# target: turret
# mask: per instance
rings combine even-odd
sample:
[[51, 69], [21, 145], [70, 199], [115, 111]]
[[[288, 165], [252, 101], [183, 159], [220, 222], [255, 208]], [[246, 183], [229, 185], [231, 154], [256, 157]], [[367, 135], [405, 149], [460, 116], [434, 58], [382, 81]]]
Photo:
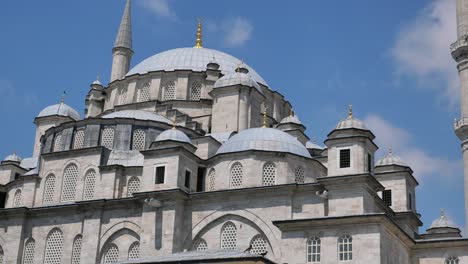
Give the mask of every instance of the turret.
[[131, 59], [134, 53], [132, 49], [132, 37], [131, 14], [131, 0], [127, 0], [125, 9], [114, 46], [112, 50], [113, 58], [111, 74], [110, 82], [121, 79], [128, 73], [130, 66]]
[[86, 97], [85, 105], [86, 103], [85, 117], [95, 117], [102, 113], [104, 105], [105, 97], [103, 94], [103, 90], [104, 88], [98, 76], [96, 80], [90, 85], [90, 89]]

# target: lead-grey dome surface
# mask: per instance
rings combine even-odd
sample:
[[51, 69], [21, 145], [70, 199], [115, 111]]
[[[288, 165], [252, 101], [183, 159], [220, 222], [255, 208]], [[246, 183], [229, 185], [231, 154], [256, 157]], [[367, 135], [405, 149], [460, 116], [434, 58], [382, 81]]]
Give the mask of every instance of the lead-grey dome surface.
[[37, 117], [42, 117], [58, 115], [59, 116], [64, 116], [69, 117], [75, 120], [81, 120], [80, 115], [76, 110], [69, 106], [64, 103], [60, 103], [58, 104], [52, 105], [45, 108], [39, 113]]
[[[204, 48], [180, 48], [168, 50], [154, 55], [144, 60], [129, 71], [125, 76], [129, 76], [135, 74], [143, 74], [154, 71], [166, 71], [181, 70], [206, 71], [207, 65], [209, 63], [214, 59], [220, 66], [221, 72], [225, 75], [235, 72], [236, 68], [243, 62], [241, 60], [223, 52], [216, 50]], [[256, 82], [267, 85], [264, 79], [252, 68], [244, 64]]]
[[430, 229], [435, 228], [458, 228], [458, 226], [448, 217], [443, 214], [440, 217], [433, 221], [430, 227]]
[[365, 130], [369, 130], [368, 129], [364, 123], [364, 122], [356, 118], [352, 117], [348, 117], [348, 118], [341, 121], [340, 121], [336, 127], [336, 129], [344, 129], [353, 128]]
[[14, 153], [5, 157], [3, 161], [7, 162], [8, 161], [12, 162], [16, 162], [20, 163], [22, 160], [22, 158], [15, 153]]
[[253, 128], [242, 131], [233, 136], [222, 145], [217, 152], [217, 154], [239, 152], [249, 150], [258, 150], [282, 152], [290, 153], [310, 158], [311, 157], [308, 151], [303, 144], [302, 144], [294, 137], [280, 130], [271, 128]]
[[378, 161], [376, 166], [397, 165], [402, 166], [408, 166], [399, 156], [395, 155], [391, 152], [390, 151], [387, 155]]
[[290, 123], [298, 124], [302, 125], [302, 123], [298, 117], [297, 115], [293, 114], [291, 115], [290, 115], [284, 118], [280, 121], [281, 124]]
[[183, 142], [191, 144], [191, 140], [190, 139], [186, 134], [179, 130], [175, 129], [170, 129], [163, 132], [157, 136], [155, 141], [173, 140], [174, 141]]
[[218, 88], [223, 87], [235, 85], [242, 85], [250, 87], [253, 87], [263, 94], [263, 92], [261, 88], [257, 82], [255, 81], [253, 77], [248, 74], [244, 73], [236, 72], [235, 73], [231, 73], [224, 76], [217, 80], [214, 85], [214, 88]]
[[122, 110], [124, 111], [119, 111], [104, 115], [104, 116], [101, 117], [106, 119], [117, 118], [128, 118], [140, 120], [147, 120], [160, 122], [169, 124], [173, 123], [170, 120], [164, 117], [151, 112], [140, 110]]

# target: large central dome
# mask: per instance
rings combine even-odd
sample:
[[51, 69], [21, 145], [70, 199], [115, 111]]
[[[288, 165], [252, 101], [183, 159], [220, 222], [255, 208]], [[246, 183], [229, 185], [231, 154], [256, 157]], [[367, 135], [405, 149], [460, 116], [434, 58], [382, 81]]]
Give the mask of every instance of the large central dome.
[[[178, 48], [165, 51], [152, 56], [146, 59], [137, 65], [125, 75], [128, 76], [135, 74], [143, 74], [154, 71], [159, 71], [163, 70], [168, 71], [180, 70], [205, 71], [207, 64], [213, 60], [220, 65], [220, 71], [224, 74], [234, 73], [237, 66], [243, 62], [241, 60], [223, 52], [211, 49], [203, 48]], [[267, 85], [264, 79], [253, 69], [247, 65], [244, 64], [253, 78], [259, 83]]]

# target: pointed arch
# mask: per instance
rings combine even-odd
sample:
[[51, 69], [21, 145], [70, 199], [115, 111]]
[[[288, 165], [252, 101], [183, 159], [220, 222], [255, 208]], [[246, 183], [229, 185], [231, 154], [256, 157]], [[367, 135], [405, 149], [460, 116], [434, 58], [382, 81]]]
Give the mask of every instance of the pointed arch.
[[268, 186], [275, 185], [276, 181], [276, 167], [274, 163], [272, 162], [267, 162], [263, 165], [262, 180], [262, 185], [264, 186]]
[[83, 238], [81, 234], [80, 234], [76, 236], [73, 242], [72, 253], [72, 258], [71, 263], [74, 264], [80, 264], [81, 260], [81, 256], [82, 242]]
[[130, 247], [129, 246], [128, 255], [128, 260], [136, 260], [140, 258], [140, 245], [139, 241], [135, 241], [137, 242], [132, 243]]
[[61, 264], [62, 262], [63, 244], [63, 235], [62, 231], [58, 228], [53, 228], [49, 233], [46, 240], [44, 259], [44, 264]]
[[216, 171], [213, 167], [209, 172], [208, 177], [208, 190], [210, 191], [214, 191], [216, 186], [215, 184], [216, 182]]
[[258, 234], [251, 239], [250, 243], [251, 247], [252, 247], [250, 252], [258, 255], [264, 253], [268, 251], [268, 243], [266, 239], [265, 239], [263, 235]]
[[[23, 264], [32, 264], [34, 263], [35, 251], [35, 240], [31, 238], [27, 240], [27, 241], [25, 244], [23, 254]], [[1, 261], [0, 263], [2, 263]]]
[[72, 163], [68, 165], [67, 165], [64, 171], [62, 183], [62, 189], [61, 202], [75, 201], [76, 197], [76, 188], [78, 177], [78, 167], [76, 164]]
[[14, 194], [12, 207], [20, 207], [22, 204], [22, 193], [21, 189], [17, 189]]
[[55, 191], [55, 185], [56, 179], [55, 175], [51, 174], [49, 174], [46, 178], [44, 183], [43, 198], [43, 204], [48, 204], [53, 202], [54, 201]]
[[208, 245], [205, 239], [199, 238], [201, 239], [197, 239], [193, 244], [192, 249], [194, 251], [204, 251], [208, 249]]
[[172, 80], [167, 82], [163, 88], [163, 93], [162, 100], [164, 101], [171, 100], [175, 100], [176, 98], [176, 86], [175, 81]]
[[223, 249], [236, 250], [237, 248], [237, 228], [233, 222], [229, 221], [225, 223], [221, 229], [220, 242], [221, 240], [221, 248]]
[[243, 171], [243, 167], [241, 163], [240, 162], [236, 162], [231, 166], [230, 173], [231, 177], [230, 178], [230, 187], [233, 188], [241, 188], [242, 186]]
[[90, 200], [94, 198], [94, 194], [96, 182], [96, 172], [94, 169], [90, 169], [86, 172], [85, 176], [84, 181], [83, 200]]
[[107, 249], [103, 256], [102, 263], [105, 264], [117, 263], [119, 260], [119, 249], [116, 244], [111, 243]]
[[129, 180], [127, 186], [127, 197], [131, 197], [134, 195], [132, 194], [140, 191], [140, 181], [138, 177], [134, 176], [132, 176]]

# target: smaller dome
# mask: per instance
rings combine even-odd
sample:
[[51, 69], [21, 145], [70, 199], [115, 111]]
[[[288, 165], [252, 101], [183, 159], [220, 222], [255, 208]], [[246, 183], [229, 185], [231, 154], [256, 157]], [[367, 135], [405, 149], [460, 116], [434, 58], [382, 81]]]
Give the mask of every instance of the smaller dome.
[[242, 85], [256, 88], [259, 92], [263, 94], [263, 92], [260, 86], [249, 74], [242, 72], [236, 72], [234, 73], [228, 74], [222, 77], [215, 82], [214, 87], [215, 88], [237, 85]]
[[170, 124], [172, 124], [172, 121], [164, 117], [151, 112], [140, 110], [122, 110], [124, 111], [119, 111], [107, 114], [101, 117], [105, 119], [118, 118], [127, 118], [141, 120], [147, 120], [160, 122]]
[[302, 125], [303, 125], [301, 121], [299, 119], [297, 115], [293, 114], [290, 115], [284, 118], [280, 121], [280, 124], [291, 123]]
[[15, 153], [12, 154], [7, 156], [3, 161], [6, 162], [15, 162], [20, 163], [22, 160], [22, 158], [20, 157]]
[[92, 84], [92, 85], [96, 85], [103, 86], [100, 80], [98, 79], [96, 79]]
[[377, 162], [376, 166], [396, 165], [403, 166], [409, 166], [398, 156], [393, 154], [392, 150], [390, 149], [388, 154]]
[[364, 122], [358, 119], [353, 117], [353, 114], [352, 107], [350, 104], [349, 109], [348, 116], [346, 119], [342, 120], [337, 124], [336, 129], [348, 129], [353, 128], [358, 129], [367, 130], [369, 129], [365, 126]]
[[430, 229], [437, 228], [458, 228], [454, 222], [448, 217], [445, 214], [443, 209], [441, 212], [441, 213], [440, 217], [433, 221], [430, 227]]
[[325, 147], [320, 146], [314, 142], [308, 141], [306, 143], [306, 148], [309, 149], [318, 149], [323, 150], [324, 148]]
[[183, 132], [174, 128], [172, 129], [170, 129], [163, 132], [157, 136], [155, 141], [161, 141], [170, 140], [174, 141], [183, 142], [191, 144], [191, 141], [189, 137]]
[[76, 110], [62, 102], [61, 103], [49, 106], [45, 108], [39, 113], [37, 117], [56, 116], [54, 115], [70, 117], [75, 120], [81, 120], [80, 115]]

